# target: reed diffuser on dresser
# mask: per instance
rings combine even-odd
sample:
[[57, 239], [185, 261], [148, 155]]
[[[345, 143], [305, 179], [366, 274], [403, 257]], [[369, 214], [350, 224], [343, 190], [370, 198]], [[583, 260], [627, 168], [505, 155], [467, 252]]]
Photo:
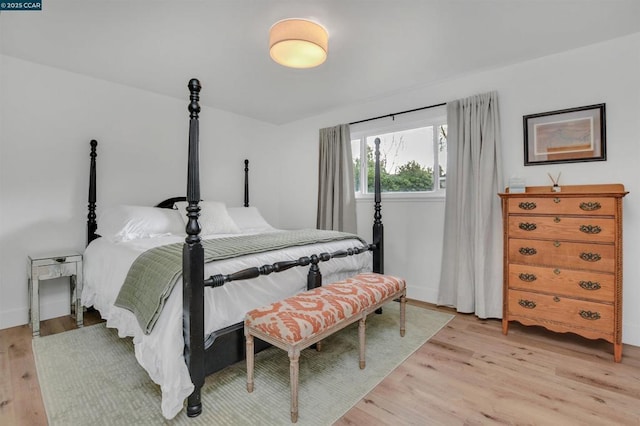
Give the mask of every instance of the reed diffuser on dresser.
[[553, 184], [552, 189], [551, 187], [552, 192], [561, 192], [561, 188], [559, 185], [559, 181], [561, 174], [561, 172], [560, 171], [556, 179], [554, 179], [552, 175], [549, 172], [548, 175], [551, 180]]

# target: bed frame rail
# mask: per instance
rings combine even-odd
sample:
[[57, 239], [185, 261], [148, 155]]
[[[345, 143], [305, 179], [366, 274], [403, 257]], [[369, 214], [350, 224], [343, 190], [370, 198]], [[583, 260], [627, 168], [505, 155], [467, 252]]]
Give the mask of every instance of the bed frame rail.
[[251, 279], [264, 275], [286, 271], [294, 267], [311, 265], [308, 275], [307, 286], [308, 290], [321, 286], [322, 277], [318, 265], [321, 262], [325, 262], [335, 258], [342, 258], [374, 250], [376, 245], [368, 245], [340, 250], [331, 253], [325, 252], [308, 256], [301, 257], [296, 260], [283, 261], [256, 267], [247, 268], [228, 275], [222, 274], [213, 275], [209, 279], [205, 280], [204, 285], [215, 288], [222, 286], [228, 282]]

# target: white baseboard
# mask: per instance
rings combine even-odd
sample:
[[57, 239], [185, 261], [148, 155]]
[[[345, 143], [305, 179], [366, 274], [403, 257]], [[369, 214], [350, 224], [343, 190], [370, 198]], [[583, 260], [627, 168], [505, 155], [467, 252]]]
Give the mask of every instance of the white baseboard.
[[[636, 324], [625, 323], [623, 319], [623, 321], [622, 343], [640, 347], [640, 336], [640, 326]], [[629, 339], [629, 337], [630, 336], [633, 338]]]
[[0, 329], [4, 329], [26, 324], [28, 323], [28, 308], [26, 309], [17, 309], [9, 311], [0, 312]]
[[407, 297], [412, 299], [429, 303], [436, 304], [437, 302], [438, 288], [427, 288], [419, 286], [415, 286], [407, 285]]
[[[29, 323], [29, 310], [27, 306], [26, 308], [16, 309], [10, 311], [0, 312], [0, 329], [9, 328], [22, 325]], [[65, 300], [59, 300], [46, 303], [41, 303], [40, 308], [40, 319], [41, 321], [71, 314], [70, 313], [70, 303]]]

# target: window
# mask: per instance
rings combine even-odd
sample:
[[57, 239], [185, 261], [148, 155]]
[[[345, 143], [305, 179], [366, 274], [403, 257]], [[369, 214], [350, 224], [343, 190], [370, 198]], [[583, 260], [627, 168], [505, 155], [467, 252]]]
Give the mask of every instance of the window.
[[352, 150], [356, 195], [363, 196], [374, 192], [374, 165], [375, 139], [380, 138], [381, 189], [383, 193], [421, 194], [443, 195], [446, 184], [447, 138], [447, 125], [441, 109], [437, 115], [430, 111], [430, 118], [423, 110], [420, 118], [416, 113], [412, 113], [413, 117], [400, 119], [396, 117], [390, 125], [382, 126], [369, 123], [360, 123], [352, 126]]

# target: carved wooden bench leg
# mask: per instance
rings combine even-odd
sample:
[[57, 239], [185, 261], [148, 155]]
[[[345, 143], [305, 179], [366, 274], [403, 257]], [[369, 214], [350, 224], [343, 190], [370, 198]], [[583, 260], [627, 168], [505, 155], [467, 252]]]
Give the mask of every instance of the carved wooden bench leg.
[[246, 351], [247, 373], [247, 389], [250, 394], [254, 389], [254, 340], [252, 334], [246, 334]]
[[405, 336], [406, 326], [406, 290], [405, 290], [400, 298], [400, 336], [403, 337]]
[[359, 321], [358, 331], [359, 337], [359, 365], [360, 369], [364, 369], [366, 366], [366, 341], [365, 343], [366, 335], [366, 328], [365, 324], [366, 320], [366, 316], [363, 316]]
[[291, 402], [291, 422], [296, 423], [298, 419], [298, 386], [299, 366], [299, 362], [300, 350], [295, 348], [292, 352], [291, 348], [289, 351], [290, 365], [290, 380]]

